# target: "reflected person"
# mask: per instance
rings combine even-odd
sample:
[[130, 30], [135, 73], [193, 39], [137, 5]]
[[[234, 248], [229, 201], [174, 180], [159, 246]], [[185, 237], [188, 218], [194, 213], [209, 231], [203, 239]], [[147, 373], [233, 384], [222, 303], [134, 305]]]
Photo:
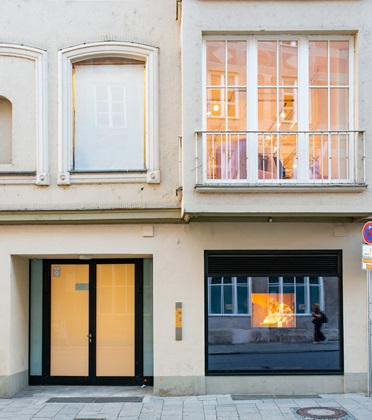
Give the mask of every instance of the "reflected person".
[[322, 323], [322, 319], [324, 315], [322, 311], [320, 310], [320, 306], [317, 302], [312, 304], [313, 312], [311, 312], [311, 313], [313, 317], [312, 321], [314, 325], [314, 339], [313, 343], [316, 344], [322, 343], [326, 343], [328, 340], [324, 335], [322, 331], [321, 332]]

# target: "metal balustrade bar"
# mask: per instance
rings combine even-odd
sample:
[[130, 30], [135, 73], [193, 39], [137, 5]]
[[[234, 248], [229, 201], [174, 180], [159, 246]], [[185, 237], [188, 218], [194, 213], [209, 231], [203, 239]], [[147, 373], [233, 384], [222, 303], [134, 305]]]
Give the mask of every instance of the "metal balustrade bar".
[[260, 185], [271, 184], [324, 184], [328, 185], [343, 184], [363, 184], [365, 180], [365, 132], [356, 130], [320, 130], [314, 131], [196, 131], [196, 185], [226, 184], [233, 185], [256, 184]]

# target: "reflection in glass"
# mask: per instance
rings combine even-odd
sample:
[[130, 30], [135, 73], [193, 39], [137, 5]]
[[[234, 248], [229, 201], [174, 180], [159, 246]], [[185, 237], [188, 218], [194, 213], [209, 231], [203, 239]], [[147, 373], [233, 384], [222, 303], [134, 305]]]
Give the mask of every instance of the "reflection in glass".
[[249, 310], [248, 300], [249, 302], [249, 289], [250, 279], [246, 277], [209, 277], [208, 280], [209, 306], [209, 314], [247, 314]]
[[310, 86], [328, 86], [328, 41], [309, 41], [309, 82]]
[[258, 41], [258, 86], [276, 86], [277, 60], [277, 41]]
[[279, 46], [279, 84], [283, 86], [297, 86], [298, 82], [297, 78], [298, 76], [298, 45], [297, 41], [280, 41]]
[[328, 129], [328, 93], [327, 89], [313, 88], [315, 89], [310, 89], [310, 94], [309, 101], [310, 99], [310, 104], [309, 113], [310, 111], [309, 120], [309, 127], [311, 131], [326, 130]]
[[348, 100], [348, 89], [331, 89], [330, 94], [330, 130], [348, 130], [348, 118], [349, 113]]
[[298, 95], [298, 89], [279, 89], [279, 127], [280, 131], [296, 131], [298, 127], [297, 120], [297, 109], [298, 105], [297, 101]]
[[246, 41], [209, 41], [207, 44], [207, 102], [206, 107], [207, 129], [219, 131], [224, 130], [241, 131], [246, 130], [247, 125], [246, 120], [246, 106], [247, 102], [246, 93], [246, 79], [247, 59], [246, 55], [247, 47]]
[[247, 46], [246, 41], [229, 41], [227, 44], [228, 70], [227, 77], [229, 86], [246, 86], [246, 76], [247, 54]]
[[[339, 371], [341, 364], [340, 352], [339, 307], [339, 291], [340, 283], [338, 277], [316, 276], [270, 276], [224, 277], [214, 276], [208, 278], [208, 371], [213, 372], [264, 372]], [[321, 327], [329, 342], [318, 346], [314, 345], [314, 328], [312, 312], [312, 303], [319, 303], [322, 310], [326, 312], [329, 321]], [[238, 284], [244, 285], [242, 296], [239, 300]], [[247, 310], [238, 303], [243, 301], [243, 296], [246, 301]]]
[[349, 65], [349, 41], [330, 41], [330, 84], [333, 86], [347, 86], [349, 83], [348, 65]]
[[276, 126], [277, 117], [276, 119], [277, 112], [276, 95], [277, 94], [276, 89], [260, 88], [258, 91], [258, 130], [263, 131], [276, 131], [277, 127]]
[[332, 135], [331, 138], [332, 172], [332, 179], [348, 179], [349, 176], [348, 171], [348, 148], [349, 150], [348, 139], [349, 137], [345, 134], [340, 134], [338, 135]]

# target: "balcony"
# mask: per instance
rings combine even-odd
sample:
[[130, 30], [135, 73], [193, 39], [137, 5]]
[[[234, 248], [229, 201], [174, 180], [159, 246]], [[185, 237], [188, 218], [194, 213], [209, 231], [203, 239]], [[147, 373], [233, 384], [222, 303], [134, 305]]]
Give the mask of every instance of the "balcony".
[[196, 190], [200, 192], [243, 191], [273, 191], [280, 192], [285, 191], [308, 190], [363, 191], [365, 187], [365, 133], [361, 131], [292, 131], [288, 132], [278, 131], [200, 131], [195, 133], [196, 143], [195, 170], [196, 178]]

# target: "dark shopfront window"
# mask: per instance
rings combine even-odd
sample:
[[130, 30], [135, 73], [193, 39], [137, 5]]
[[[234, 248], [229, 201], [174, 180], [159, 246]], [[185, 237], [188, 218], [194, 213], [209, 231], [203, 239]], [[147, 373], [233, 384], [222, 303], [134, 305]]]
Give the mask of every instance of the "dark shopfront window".
[[[342, 278], [341, 267], [342, 251], [205, 251], [206, 275], [206, 374], [226, 374], [259, 373], [263, 374], [288, 373], [343, 373], [341, 313], [341, 284]], [[318, 303], [327, 316], [329, 322], [321, 324], [321, 331], [326, 339], [319, 343], [314, 341], [314, 331], [312, 303]]]

